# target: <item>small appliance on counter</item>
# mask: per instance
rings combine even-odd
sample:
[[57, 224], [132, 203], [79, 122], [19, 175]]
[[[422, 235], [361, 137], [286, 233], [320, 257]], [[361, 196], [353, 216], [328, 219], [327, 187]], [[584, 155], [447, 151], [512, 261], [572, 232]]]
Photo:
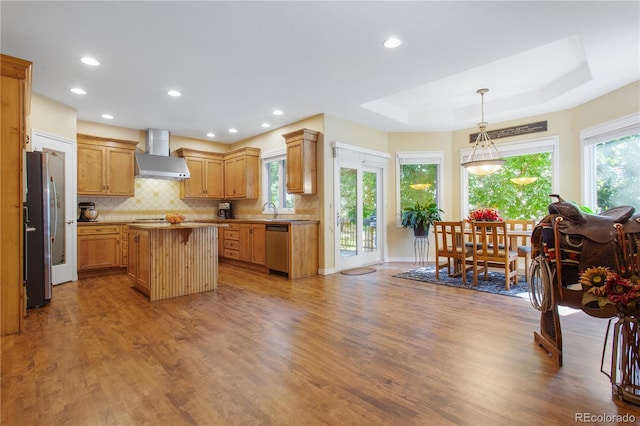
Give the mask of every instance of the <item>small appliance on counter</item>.
[[98, 213], [95, 207], [95, 202], [81, 202], [77, 205], [80, 211], [78, 222], [92, 222], [97, 221]]
[[232, 211], [232, 207], [231, 203], [227, 202], [222, 202], [218, 204], [217, 217], [223, 219], [232, 219], [233, 217]]

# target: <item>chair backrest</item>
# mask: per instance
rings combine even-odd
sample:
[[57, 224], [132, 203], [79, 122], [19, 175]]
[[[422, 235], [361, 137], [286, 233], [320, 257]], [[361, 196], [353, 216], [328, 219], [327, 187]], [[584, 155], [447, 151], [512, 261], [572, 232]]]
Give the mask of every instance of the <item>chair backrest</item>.
[[451, 256], [459, 254], [463, 251], [458, 249], [464, 245], [463, 222], [461, 221], [434, 221], [434, 227], [436, 247], [436, 254], [442, 256]]
[[474, 221], [471, 223], [472, 227], [474, 257], [478, 260], [493, 262], [508, 262], [509, 256], [509, 242], [507, 226], [506, 222], [496, 222]]
[[[525, 219], [519, 220], [509, 219], [506, 220], [508, 231], [515, 231], [517, 230], [522, 231], [530, 231], [532, 232], [536, 225], [536, 221], [534, 219], [526, 220]], [[521, 236], [517, 238], [517, 246], [530, 246], [531, 244], [529, 236]]]

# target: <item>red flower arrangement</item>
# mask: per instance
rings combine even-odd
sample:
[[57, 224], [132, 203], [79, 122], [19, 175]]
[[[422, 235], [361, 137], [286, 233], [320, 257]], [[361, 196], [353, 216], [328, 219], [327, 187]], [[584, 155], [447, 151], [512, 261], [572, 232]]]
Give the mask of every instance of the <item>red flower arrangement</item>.
[[493, 208], [480, 208], [470, 211], [469, 216], [464, 220], [468, 222], [477, 221], [497, 221], [501, 222], [505, 220], [499, 215], [497, 210]]

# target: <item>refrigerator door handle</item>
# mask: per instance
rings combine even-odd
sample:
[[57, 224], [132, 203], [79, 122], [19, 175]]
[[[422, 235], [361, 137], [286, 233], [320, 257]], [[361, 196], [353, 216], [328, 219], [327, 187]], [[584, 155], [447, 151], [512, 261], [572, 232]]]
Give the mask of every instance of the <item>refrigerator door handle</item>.
[[51, 202], [54, 212], [54, 219], [52, 225], [51, 223], [53, 230], [53, 235], [51, 238], [51, 242], [54, 243], [57, 235], [58, 209], [57, 206], [57, 197], [56, 184], [54, 179], [52, 175], [50, 178], [51, 184], [52, 182], [53, 196]]

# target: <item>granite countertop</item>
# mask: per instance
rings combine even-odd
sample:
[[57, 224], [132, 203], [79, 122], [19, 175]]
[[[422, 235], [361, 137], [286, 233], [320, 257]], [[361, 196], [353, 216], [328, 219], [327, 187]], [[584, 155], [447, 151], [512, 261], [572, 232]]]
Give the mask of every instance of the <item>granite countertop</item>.
[[225, 227], [229, 225], [223, 224], [210, 223], [188, 222], [183, 222], [175, 224], [167, 223], [128, 223], [128, 227], [136, 229], [169, 229], [173, 230], [184, 229], [192, 229], [210, 227]]
[[[316, 224], [320, 222], [317, 220], [285, 219], [270, 219], [248, 218], [241, 218], [237, 219], [205, 219], [187, 220], [181, 224], [214, 224], [237, 223], [277, 223], [294, 225], [299, 224]], [[170, 225], [169, 223], [160, 221], [156, 222], [138, 221], [132, 220], [127, 221], [125, 220], [114, 221], [77, 222], [77, 226], [120, 225], [127, 225], [131, 226], [136, 225], [155, 225], [166, 226]]]

